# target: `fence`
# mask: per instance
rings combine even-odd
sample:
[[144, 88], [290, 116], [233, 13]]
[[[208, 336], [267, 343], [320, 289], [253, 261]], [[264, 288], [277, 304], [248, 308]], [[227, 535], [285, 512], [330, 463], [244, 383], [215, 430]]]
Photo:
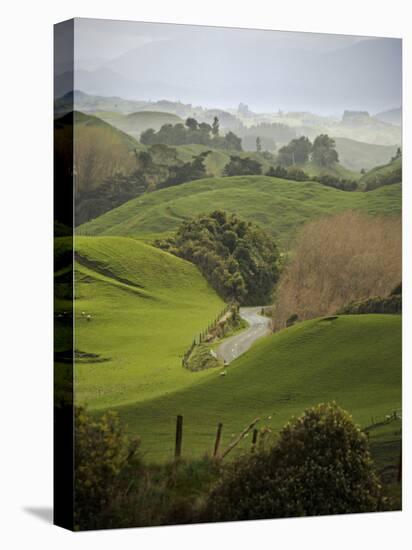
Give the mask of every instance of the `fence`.
[[198, 345], [208, 340], [208, 337], [211, 333], [217, 327], [219, 323], [225, 316], [228, 312], [234, 308], [238, 309], [238, 306], [236, 302], [231, 302], [225, 306], [225, 307], [218, 315], [208, 326], [205, 330], [201, 331], [194, 339], [190, 347], [186, 351], [183, 356], [182, 361], [182, 366], [186, 368], [188, 364], [188, 360], [196, 345]]
[[[253, 428], [253, 434], [250, 452], [254, 453], [256, 449], [259, 434], [259, 430], [255, 428], [261, 418], [255, 418], [250, 424], [245, 427], [239, 435], [232, 439], [228, 446], [220, 453], [220, 445], [222, 437], [223, 427], [223, 423], [220, 422], [217, 427], [213, 448], [213, 458], [218, 459], [222, 459], [226, 457], [249, 433]], [[174, 456], [176, 461], [181, 458], [183, 445], [183, 416], [179, 414], [176, 418], [175, 449]]]

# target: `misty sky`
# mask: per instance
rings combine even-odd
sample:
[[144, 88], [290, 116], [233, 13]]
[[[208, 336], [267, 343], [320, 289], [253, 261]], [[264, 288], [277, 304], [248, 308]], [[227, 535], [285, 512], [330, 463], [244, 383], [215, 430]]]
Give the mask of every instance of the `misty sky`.
[[[75, 88], [90, 93], [102, 95], [117, 95], [131, 99], [170, 99], [212, 107], [235, 107], [242, 101], [255, 111], [308, 110], [325, 114], [336, 114], [345, 109], [364, 109], [374, 112], [401, 106], [401, 40], [395, 39], [240, 29], [85, 19], [75, 19]], [[67, 69], [63, 62], [60, 73]]]

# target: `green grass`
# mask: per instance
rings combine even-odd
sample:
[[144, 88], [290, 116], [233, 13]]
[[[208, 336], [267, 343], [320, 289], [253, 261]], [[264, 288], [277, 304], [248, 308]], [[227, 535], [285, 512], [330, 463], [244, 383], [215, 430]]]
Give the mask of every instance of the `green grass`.
[[360, 183], [361, 189], [374, 190], [385, 185], [393, 185], [393, 181], [398, 181], [401, 179], [402, 161], [401, 157], [381, 166], [377, 166], [368, 172], [361, 178]]
[[311, 161], [301, 165], [297, 165], [297, 167], [303, 170], [309, 177], [326, 175], [333, 176], [339, 178], [353, 180], [357, 180], [360, 178], [360, 174], [358, 172], [351, 170], [347, 168], [341, 164], [336, 164], [332, 167], [321, 167]]
[[396, 145], [383, 145], [367, 143], [342, 137], [334, 138], [336, 143], [336, 148], [339, 154], [340, 163], [348, 169], [359, 172], [363, 168], [368, 171], [376, 166], [387, 163], [396, 152]]
[[171, 458], [173, 451], [175, 418], [178, 413], [184, 415], [183, 455], [188, 458], [198, 457], [212, 449], [217, 423], [223, 422], [223, 446], [227, 445], [232, 435], [240, 432], [242, 428], [256, 417], [262, 418], [261, 425], [268, 425], [276, 434], [291, 416], [300, 414], [305, 408], [321, 402], [334, 400], [352, 414], [356, 422], [363, 426], [370, 425], [372, 417], [383, 416], [401, 407], [401, 317], [394, 315], [360, 315], [356, 316], [341, 316], [332, 321], [318, 320], [303, 322], [261, 340], [228, 367], [226, 377], [219, 376], [219, 371], [212, 371], [211, 376], [188, 387], [171, 392], [164, 396], [141, 403], [131, 404], [117, 409], [130, 432], [139, 434], [142, 439], [142, 448], [147, 460], [162, 461]]
[[282, 248], [288, 248], [297, 229], [304, 223], [313, 219], [351, 209], [361, 210], [373, 215], [399, 215], [401, 211], [401, 185], [388, 186], [368, 193], [352, 192], [345, 192], [313, 182], [296, 182], [262, 176], [239, 176], [227, 178], [211, 178], [188, 183], [146, 194], [130, 201], [111, 211], [79, 227], [77, 233], [85, 235], [118, 235], [144, 237], [148, 234], [159, 234], [175, 230], [183, 220], [200, 213], [206, 213], [219, 208], [232, 212], [265, 228], [275, 237]]
[[151, 128], [157, 131], [165, 124], [175, 124], [184, 122], [180, 117], [174, 114], [170, 113], [154, 111], [141, 111], [128, 114], [113, 112], [100, 111], [95, 113], [95, 115], [110, 124], [114, 126], [120, 130], [129, 134], [133, 137], [139, 139], [142, 132], [149, 128]]
[[210, 153], [206, 159], [205, 164], [207, 172], [212, 176], [222, 177], [225, 166], [230, 162], [230, 155], [240, 156], [242, 158], [252, 158], [261, 164], [263, 173], [266, 173], [270, 167], [277, 164], [267, 160], [260, 154], [254, 151], [245, 151], [241, 152], [237, 151], [231, 151], [219, 149], [214, 149], [205, 145], [195, 144], [177, 146], [178, 156], [184, 161], [188, 161], [195, 156], [205, 151], [210, 151]]
[[[76, 398], [78, 402], [87, 403], [91, 409], [104, 409], [127, 403], [136, 403], [183, 388], [203, 380], [209, 373], [193, 373], [181, 367], [182, 356], [196, 335], [208, 325], [224, 307], [224, 303], [209, 286], [194, 265], [133, 239], [110, 237], [80, 237], [75, 240], [76, 255], [75, 346], [78, 351], [98, 355], [98, 362], [77, 361], [76, 366]], [[89, 313], [92, 320], [86, 320]]]

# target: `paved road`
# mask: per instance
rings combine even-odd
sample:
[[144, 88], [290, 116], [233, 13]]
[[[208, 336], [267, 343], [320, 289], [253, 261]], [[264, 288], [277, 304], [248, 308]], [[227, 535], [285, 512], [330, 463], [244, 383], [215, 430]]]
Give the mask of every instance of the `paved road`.
[[243, 331], [223, 341], [217, 349], [216, 352], [218, 357], [228, 363], [229, 363], [248, 350], [255, 341], [270, 332], [270, 319], [260, 315], [261, 307], [245, 307], [240, 309], [240, 316], [249, 323], [249, 327]]

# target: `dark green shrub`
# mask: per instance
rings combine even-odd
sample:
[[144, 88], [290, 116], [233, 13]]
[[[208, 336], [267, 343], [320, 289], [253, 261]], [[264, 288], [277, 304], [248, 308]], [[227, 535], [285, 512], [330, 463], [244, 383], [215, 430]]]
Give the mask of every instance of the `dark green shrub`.
[[175, 236], [154, 243], [159, 247], [196, 264], [213, 287], [224, 299], [236, 301], [243, 305], [251, 305], [271, 302], [271, 294], [278, 277], [278, 266], [279, 254], [276, 244], [270, 235], [257, 226], [247, 222], [235, 215], [218, 210], [206, 215], [201, 215], [184, 221], [178, 229]]
[[363, 512], [373, 512], [384, 508], [384, 500], [381, 494], [381, 487], [374, 471], [366, 437], [353, 422], [351, 416], [333, 403], [319, 405], [306, 411], [301, 417], [294, 419], [284, 427], [276, 445], [269, 451], [241, 458], [228, 468], [222, 479], [210, 494], [204, 510], [205, 519], [212, 521], [225, 521]]
[[358, 302], [353, 302], [344, 307], [339, 313], [342, 314], [362, 314], [379, 313], [396, 314], [402, 312], [402, 296], [399, 294], [392, 294], [387, 297], [383, 298], [379, 296], [369, 298], [366, 300]]
[[124, 433], [117, 415], [111, 411], [97, 419], [93, 417], [82, 407], [77, 407], [75, 413], [75, 529], [88, 529], [105, 528], [117, 526], [120, 522], [115, 511], [122, 509], [122, 502], [126, 497], [131, 480], [138, 486], [142, 472], [142, 463], [138, 452], [139, 440], [135, 439], [129, 439]]
[[286, 323], [286, 327], [290, 327], [291, 326], [297, 322], [299, 318], [297, 314], [293, 314], [287, 319]]

